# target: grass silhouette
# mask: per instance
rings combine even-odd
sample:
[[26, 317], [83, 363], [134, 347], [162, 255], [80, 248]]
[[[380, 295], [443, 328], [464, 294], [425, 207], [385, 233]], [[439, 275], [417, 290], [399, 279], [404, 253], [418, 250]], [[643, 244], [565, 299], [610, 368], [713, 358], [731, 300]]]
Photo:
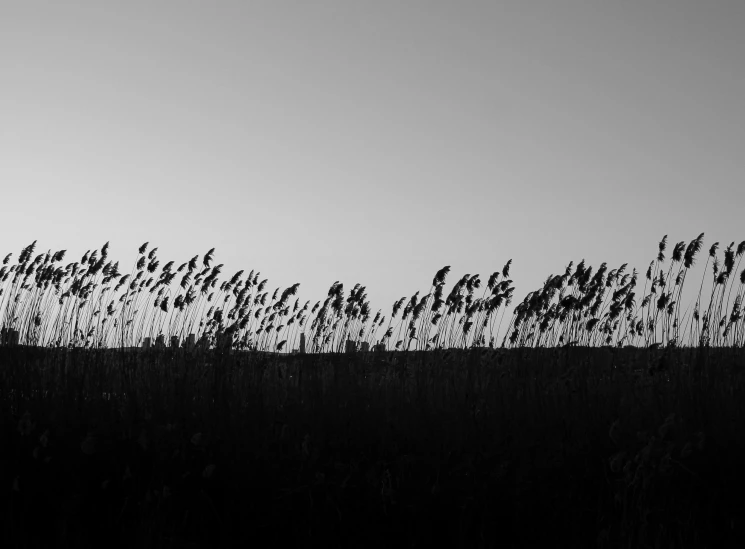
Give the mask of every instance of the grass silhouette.
[[[364, 287], [355, 286], [347, 299], [338, 281], [313, 309], [288, 304], [299, 285], [269, 295], [257, 272], [217, 282], [222, 265], [211, 266], [214, 249], [174, 269], [171, 261], [158, 272], [157, 251], [144, 245], [130, 276], [106, 259], [108, 245], [63, 268], [64, 251], [33, 257], [35, 243], [23, 250], [17, 264], [1, 268], [4, 339], [19, 334], [20, 345], [0, 345], [0, 485], [0, 514], [10, 519], [0, 534], [2, 546], [225, 547], [259, 541], [281, 546], [536, 547], [550, 542], [576, 547], [742, 547], [745, 531], [741, 504], [743, 391], [741, 287], [733, 283], [745, 245], [727, 247], [721, 264], [714, 245], [709, 252], [714, 275], [709, 303], [701, 303], [703, 281], [691, 315], [678, 319], [684, 280], [703, 244], [703, 234], [689, 244], [677, 243], [665, 269], [666, 237], [648, 270], [640, 304], [634, 299], [638, 273], [570, 265], [516, 307], [500, 349], [485, 345], [487, 330], [500, 323], [513, 292], [509, 263], [491, 276], [479, 298], [479, 275], [464, 275], [444, 298], [448, 266], [437, 272], [427, 296], [397, 300], [382, 341], [397, 340], [388, 353], [340, 354], [347, 339], [372, 342], [386, 320], [378, 314], [370, 324]], [[181, 339], [194, 330], [200, 345], [129, 353], [117, 349], [162, 334]], [[304, 334], [311, 343], [307, 354], [293, 357], [285, 346]], [[270, 352], [226, 353], [213, 348], [226, 333], [236, 348]]]
[[[297, 294], [299, 283], [269, 297], [266, 278], [259, 283], [260, 273], [252, 270], [244, 280], [242, 270], [220, 283], [221, 264], [212, 267], [214, 248], [205, 253], [198, 267], [198, 255], [173, 270], [174, 261], [167, 262], [158, 273], [157, 248], [140, 247], [138, 259], [130, 274], [120, 274], [118, 264], [108, 260], [108, 242], [99, 250], [87, 251], [80, 261], [61, 266], [66, 250], [33, 256], [37, 241], [23, 249], [15, 265], [8, 265], [11, 253], [4, 258], [0, 273], [0, 324], [5, 342], [17, 331], [18, 343], [37, 346], [100, 348], [140, 346], [145, 338], [182, 341], [192, 333], [202, 345], [213, 346], [221, 336], [237, 349], [285, 352], [295, 349], [300, 333], [310, 342], [307, 352], [342, 352], [348, 339], [359, 346], [377, 344], [393, 349], [422, 350], [495, 346], [494, 326], [498, 330], [515, 291], [508, 274], [512, 260], [490, 276], [481, 297], [474, 296], [482, 284], [478, 274], [463, 276], [443, 300], [447, 266], [436, 273], [428, 294], [394, 302], [391, 316], [381, 340], [376, 335], [386, 320], [379, 309], [373, 319], [364, 286], [356, 285], [345, 299], [343, 284], [335, 281], [322, 305], [319, 300], [308, 312], [309, 301], [301, 308], [297, 298], [291, 307], [288, 300]], [[745, 268], [736, 280], [745, 245], [745, 240], [734, 249], [734, 242], [725, 250], [722, 264], [717, 256], [718, 242], [710, 247], [706, 268], [713, 258], [713, 277], [709, 305], [702, 305], [703, 279], [691, 316], [681, 315], [680, 302], [686, 276], [703, 244], [703, 232], [686, 246], [683, 241], [675, 245], [668, 269], [664, 268], [667, 234], [659, 244], [659, 253], [647, 270], [640, 305], [636, 299], [637, 271], [626, 273], [627, 263], [609, 271], [605, 262], [593, 273], [593, 267], [571, 262], [562, 275], [550, 275], [542, 287], [530, 293], [516, 306], [500, 347], [531, 347], [624, 345], [643, 346], [743, 346], [744, 339], [742, 305]]]

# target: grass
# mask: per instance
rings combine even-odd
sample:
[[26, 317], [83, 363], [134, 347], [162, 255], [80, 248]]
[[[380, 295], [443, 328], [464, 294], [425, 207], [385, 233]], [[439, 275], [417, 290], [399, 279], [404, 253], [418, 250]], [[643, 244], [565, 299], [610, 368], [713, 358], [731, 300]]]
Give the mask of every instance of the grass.
[[[99, 250], [88, 251], [80, 261], [61, 266], [66, 250], [34, 256], [36, 241], [22, 250], [17, 264], [8, 266], [11, 253], [5, 257], [0, 273], [1, 322], [3, 335], [17, 330], [20, 344], [92, 348], [140, 346], [145, 338], [184, 341], [187, 334], [194, 333], [201, 343], [211, 346], [224, 336], [238, 349], [287, 352], [295, 348], [300, 333], [310, 342], [307, 352], [342, 352], [347, 340], [372, 346], [374, 341], [389, 348], [419, 350], [486, 346], [495, 347], [494, 325], [512, 301], [512, 280], [508, 279], [511, 261], [490, 276], [480, 298], [473, 296], [482, 285], [478, 274], [461, 278], [443, 300], [443, 290], [449, 267], [438, 270], [428, 294], [397, 300], [382, 339], [376, 337], [386, 319], [379, 310], [372, 320], [364, 286], [356, 285], [345, 300], [343, 285], [335, 282], [321, 306], [320, 300], [308, 312], [309, 300], [301, 309], [298, 298], [291, 307], [288, 299], [296, 295], [299, 283], [269, 296], [266, 279], [259, 282], [260, 273], [252, 271], [243, 279], [243, 270], [217, 285], [222, 265], [212, 266], [214, 248], [207, 252], [198, 267], [198, 255], [173, 270], [174, 262], [169, 260], [158, 272], [157, 247], [147, 251], [148, 243], [141, 245], [138, 259], [130, 274], [119, 273], [118, 264], [108, 260], [108, 243]], [[514, 311], [501, 347], [551, 347], [564, 344], [595, 346], [713, 345], [742, 346], [744, 339], [742, 305], [745, 269], [736, 277], [745, 247], [745, 240], [734, 250], [734, 242], [725, 250], [722, 264], [717, 256], [718, 242], [711, 246], [706, 266], [713, 259], [712, 291], [705, 312], [701, 300], [703, 281], [691, 316], [680, 317], [680, 301], [687, 274], [703, 244], [703, 233], [689, 243], [676, 243], [668, 269], [664, 267], [667, 236], [660, 241], [658, 257], [648, 267], [640, 304], [636, 300], [637, 271], [626, 273], [627, 263], [609, 272], [604, 262], [595, 273], [581, 261], [574, 269], [571, 262], [562, 275], [550, 275], [542, 288], [529, 293]], [[393, 324], [403, 305], [401, 320]]]
[[[166, 264], [155, 282], [158, 259], [144, 245], [132, 274], [125, 279], [107, 259], [106, 248], [62, 269], [63, 251], [31, 261], [34, 245], [23, 250], [18, 264], [3, 271], [4, 327], [19, 331], [21, 345], [0, 346], [0, 455], [1, 515], [10, 519], [0, 531], [3, 547], [231, 547], [265, 539], [264, 545], [358, 547], [534, 547], [547, 543], [578, 547], [725, 547], [745, 542], [742, 423], [745, 419], [739, 307], [741, 288], [728, 283], [745, 246], [727, 248], [721, 266], [713, 246], [712, 296], [704, 306], [700, 289], [693, 315], [678, 322], [679, 301], [686, 274], [702, 244], [703, 234], [689, 245], [677, 244], [668, 269], [663, 268], [666, 237], [648, 271], [641, 306], [635, 303], [636, 272], [578, 267], [553, 278], [517, 306], [500, 349], [485, 345], [486, 333], [511, 301], [510, 263], [491, 277], [480, 299], [478, 275], [463, 277], [443, 300], [447, 267], [437, 273], [428, 296], [396, 302], [384, 342], [396, 332], [397, 345], [382, 353], [339, 354], [347, 338], [372, 342], [385, 319], [369, 320], [364, 288], [356, 287], [346, 301], [339, 283], [311, 311], [286, 303], [298, 285], [268, 298], [258, 274], [223, 282], [214, 297], [220, 265], [210, 269], [212, 249], [196, 269], [197, 257], [174, 272]], [[181, 338], [194, 330], [203, 346], [120, 351], [161, 333]], [[311, 341], [306, 355], [291, 355], [283, 342], [293, 343], [301, 332]], [[236, 343], [234, 353], [211, 347], [226, 332]], [[171, 292], [177, 272], [183, 281]]]

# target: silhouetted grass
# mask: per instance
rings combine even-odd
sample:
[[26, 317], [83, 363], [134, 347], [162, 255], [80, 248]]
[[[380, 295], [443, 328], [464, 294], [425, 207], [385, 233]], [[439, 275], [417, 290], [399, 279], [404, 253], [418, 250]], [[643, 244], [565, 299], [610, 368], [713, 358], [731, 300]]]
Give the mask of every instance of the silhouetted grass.
[[[119, 347], [140, 346], [145, 338], [184, 341], [186, 334], [194, 333], [201, 343], [212, 347], [221, 336], [236, 348], [287, 352], [294, 348], [301, 333], [308, 338], [307, 352], [340, 352], [348, 342], [372, 344], [385, 319], [380, 310], [370, 322], [370, 308], [363, 285], [356, 284], [346, 299], [340, 282], [333, 283], [322, 306], [319, 300], [308, 313], [309, 301], [301, 309], [298, 298], [291, 307], [287, 300], [297, 294], [298, 283], [280, 293], [275, 289], [268, 304], [267, 282], [252, 270], [244, 281], [242, 270], [217, 286], [222, 265], [211, 266], [214, 248], [204, 255], [200, 271], [197, 255], [173, 271], [174, 261], [167, 262], [156, 276], [159, 264], [154, 247], [146, 255], [148, 242], [139, 247], [140, 256], [130, 274], [120, 274], [117, 263], [108, 260], [108, 243], [99, 251], [87, 252], [80, 261], [59, 267], [66, 250], [38, 255], [31, 261], [36, 242], [23, 249], [16, 265], [7, 266], [12, 253], [7, 255], [0, 270], [3, 338], [15, 330], [21, 344], [62, 347]], [[530, 293], [515, 309], [501, 347], [550, 347], [565, 344], [592, 346], [743, 345], [742, 297], [745, 269], [734, 282], [745, 247], [745, 240], [734, 250], [734, 241], [725, 251], [722, 265], [716, 255], [718, 242], [711, 247], [707, 261], [713, 258], [713, 280], [709, 304], [702, 314], [702, 284], [691, 316], [680, 317], [680, 300], [687, 274], [703, 244], [703, 233], [687, 245], [681, 241], [674, 248], [669, 268], [664, 269], [667, 235], [660, 241], [658, 257], [648, 267], [640, 305], [636, 300], [637, 271], [626, 273], [627, 263], [609, 272], [604, 262], [593, 275], [593, 267], [570, 263], [563, 275], [550, 275], [541, 289]], [[395, 349], [467, 348], [487, 346], [494, 347], [493, 329], [497, 318], [511, 303], [513, 291], [509, 277], [510, 259], [501, 271], [492, 273], [480, 298], [473, 295], [482, 286], [478, 274], [461, 277], [444, 300], [443, 290], [449, 267], [438, 270], [428, 294], [420, 298], [418, 291], [406, 302], [398, 325], [391, 325], [407, 298], [395, 302], [387, 329], [378, 343], [387, 346], [395, 331]], [[732, 288], [738, 286], [732, 301]]]
[[[509, 264], [489, 279], [490, 297], [472, 298], [479, 276], [464, 276], [445, 300], [442, 291], [448, 267], [436, 273], [431, 298], [412, 296], [394, 330], [407, 330], [397, 346], [410, 352], [336, 353], [349, 335], [372, 342], [383, 318], [368, 325], [364, 288], [356, 287], [346, 302], [338, 283], [306, 327], [306, 308], [286, 304], [296, 285], [270, 300], [253, 272], [243, 284], [238, 273], [213, 296], [220, 265], [210, 269], [211, 249], [197, 274], [195, 258], [172, 273], [168, 264], [150, 284], [158, 260], [142, 246], [134, 277], [124, 278], [106, 258], [106, 246], [76, 266], [54, 267], [64, 252], [30, 262], [33, 245], [2, 275], [5, 318], [22, 336], [20, 345], [0, 346], [0, 467], [4, 547], [230, 547], [247, 545], [374, 547], [537, 547], [723, 547], [745, 542], [743, 491], [743, 369], [738, 289], [728, 313], [732, 287], [726, 284], [745, 246], [727, 249], [721, 270], [712, 246], [715, 280], [705, 314], [698, 296], [691, 322], [675, 322], [685, 275], [701, 245], [703, 235], [687, 246], [677, 244], [666, 276], [662, 268], [666, 238], [646, 277], [652, 287], [637, 309], [634, 297], [636, 274], [577, 266], [530, 295], [515, 311], [503, 349], [486, 348], [483, 331], [510, 298]], [[106, 349], [104, 343], [133, 348], [144, 336], [189, 334], [194, 329], [208, 346], [153, 349]], [[275, 324], [305, 332], [311, 344], [305, 356], [256, 350], [283, 350]], [[233, 352], [209, 348], [224, 333], [237, 341]], [[183, 272], [180, 292], [169, 308], [171, 275]], [[687, 324], [691, 347], [677, 344]], [[680, 283], [668, 284], [677, 264]], [[648, 348], [623, 348], [632, 341]]]

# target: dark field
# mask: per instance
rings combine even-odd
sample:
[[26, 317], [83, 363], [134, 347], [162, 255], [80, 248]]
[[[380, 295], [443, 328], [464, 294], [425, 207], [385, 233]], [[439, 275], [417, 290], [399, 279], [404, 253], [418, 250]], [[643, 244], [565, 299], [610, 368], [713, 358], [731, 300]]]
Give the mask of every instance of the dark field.
[[[702, 300], [703, 279], [694, 302], [682, 309], [682, 289], [703, 243], [703, 232], [695, 240], [675, 244], [666, 267], [667, 235], [644, 274], [573, 262], [523, 299], [505, 320], [514, 293], [509, 261], [482, 285], [478, 274], [463, 276], [446, 296], [447, 265], [435, 274], [428, 294], [397, 300], [387, 323], [381, 309], [373, 317], [364, 286], [357, 283], [346, 297], [341, 282], [334, 283], [323, 303], [289, 304], [300, 284], [271, 292], [253, 269], [244, 280], [242, 269], [220, 284], [221, 264], [211, 266], [214, 249], [175, 268], [172, 260], [161, 266], [154, 249], [144, 243], [130, 275], [108, 260], [108, 243], [62, 268], [65, 250], [33, 256], [36, 242], [23, 249], [15, 265], [7, 254], [0, 267], [0, 506], [2, 547], [295, 547], [509, 547], [688, 548], [745, 547], [744, 351], [745, 241], [728, 245], [720, 262], [717, 242], [710, 247], [704, 270], [712, 269], [710, 300]], [[506, 331], [500, 347], [497, 337], [504, 319]]]
[[742, 348], [663, 349], [587, 348], [434, 351], [296, 355], [175, 349], [127, 351], [15, 347], [0, 347], [1, 408], [0, 457], [2, 547], [244, 547], [248, 546], [327, 547], [745, 547], [744, 359]]

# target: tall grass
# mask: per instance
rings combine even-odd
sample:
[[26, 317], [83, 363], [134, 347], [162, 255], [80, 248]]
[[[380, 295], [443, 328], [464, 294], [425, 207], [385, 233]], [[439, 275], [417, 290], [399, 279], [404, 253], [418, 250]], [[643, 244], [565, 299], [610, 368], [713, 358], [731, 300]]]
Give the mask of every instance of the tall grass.
[[[462, 276], [443, 300], [448, 265], [436, 273], [428, 294], [403, 297], [395, 303], [382, 339], [377, 335], [386, 320], [380, 309], [373, 318], [364, 287], [357, 283], [345, 299], [343, 284], [334, 282], [325, 300], [308, 309], [310, 302], [289, 304], [289, 298], [297, 294], [298, 283], [282, 291], [266, 292], [267, 279], [259, 281], [260, 273], [237, 271], [230, 279], [219, 282], [223, 264], [212, 266], [214, 247], [200, 261], [197, 255], [174, 270], [173, 260], [160, 267], [156, 249], [143, 244], [130, 274], [121, 274], [118, 263], [108, 260], [108, 242], [99, 250], [87, 251], [80, 261], [61, 266], [66, 250], [34, 256], [36, 241], [22, 250], [15, 265], [8, 265], [12, 254], [6, 256], [0, 269], [0, 325], [5, 335], [16, 329], [21, 345], [97, 348], [139, 346], [145, 338], [176, 337], [180, 341], [193, 332], [201, 344], [212, 347], [220, 337], [228, 338], [237, 349], [289, 352], [304, 333], [311, 353], [342, 352], [347, 341], [383, 345], [387, 348], [417, 350], [495, 346], [494, 327], [498, 331], [515, 292], [509, 274], [512, 259], [490, 276], [480, 298], [474, 296], [482, 284], [478, 274]], [[593, 267], [571, 262], [562, 275], [549, 275], [542, 288], [529, 293], [513, 312], [501, 347], [548, 347], [561, 345], [712, 346], [741, 346], [744, 340], [742, 306], [745, 268], [734, 281], [745, 247], [745, 240], [735, 249], [733, 241], [725, 251], [722, 263], [717, 255], [718, 242], [710, 247], [706, 268], [713, 259], [713, 278], [708, 306], [702, 303], [703, 280], [690, 318], [688, 309], [681, 319], [680, 302], [686, 276], [703, 244], [703, 232], [694, 241], [675, 244], [669, 265], [665, 268], [667, 234], [659, 244], [658, 254], [647, 269], [640, 305], [636, 300], [637, 271], [627, 272], [627, 263], [610, 271], [604, 262], [593, 275]]]
[[[13, 528], [0, 531], [15, 546], [50, 546], [34, 539], [50, 532], [37, 524], [57, 524], [56, 538], [72, 546], [94, 546], [126, 535], [122, 547], [176, 547], [177, 540], [196, 537], [197, 517], [206, 517], [202, 540], [211, 536], [249, 541], [272, 530], [276, 545], [333, 544], [341, 530], [349, 540], [373, 536], [408, 539], [406, 546], [500, 547], [505, 539], [523, 539], [523, 546], [543, 546], [540, 534], [573, 541], [565, 546], [658, 547], [744, 546], [716, 541], [745, 536], [742, 514], [730, 504], [742, 490], [743, 373], [738, 349], [709, 349], [742, 345], [742, 272], [734, 282], [745, 246], [730, 244], [720, 262], [717, 243], [710, 247], [704, 273], [712, 263], [711, 298], [703, 299], [706, 273], [694, 301], [682, 315], [680, 306], [685, 279], [703, 245], [703, 233], [688, 244], [678, 242], [666, 264], [667, 236], [660, 242], [637, 303], [637, 271], [569, 265], [562, 275], [553, 275], [514, 308], [501, 347], [540, 349], [457, 351], [456, 347], [493, 347], [513, 295], [509, 261], [482, 286], [479, 275], [464, 275], [446, 295], [444, 288], [450, 266], [438, 270], [426, 295], [398, 299], [388, 322], [379, 310], [372, 321], [364, 287], [356, 284], [347, 298], [339, 282], [310, 311], [294, 297], [299, 285], [270, 293], [258, 272], [219, 282], [222, 265], [211, 266], [214, 249], [173, 269], [172, 260], [158, 270], [157, 249], [144, 244], [129, 275], [108, 260], [108, 245], [63, 268], [64, 251], [33, 256], [36, 242], [25, 248], [13, 266], [6, 257], [0, 271], [0, 326], [18, 332], [24, 347], [1, 348], [0, 438], [0, 482], [12, 489], [0, 503]], [[228, 336], [238, 348], [287, 352], [304, 333], [311, 353], [343, 351], [346, 341], [373, 342], [383, 327], [382, 344], [397, 349], [449, 348], [445, 353], [386, 353], [382, 355], [287, 357], [262, 353], [216, 353], [205, 348]], [[67, 347], [97, 348], [139, 345], [145, 337], [174, 336], [181, 340], [192, 332], [204, 343], [199, 352], [121, 353], [107, 350], [67, 351]], [[617, 349], [624, 346], [669, 347], [664, 350]], [[288, 515], [301, 521], [286, 529]]]

